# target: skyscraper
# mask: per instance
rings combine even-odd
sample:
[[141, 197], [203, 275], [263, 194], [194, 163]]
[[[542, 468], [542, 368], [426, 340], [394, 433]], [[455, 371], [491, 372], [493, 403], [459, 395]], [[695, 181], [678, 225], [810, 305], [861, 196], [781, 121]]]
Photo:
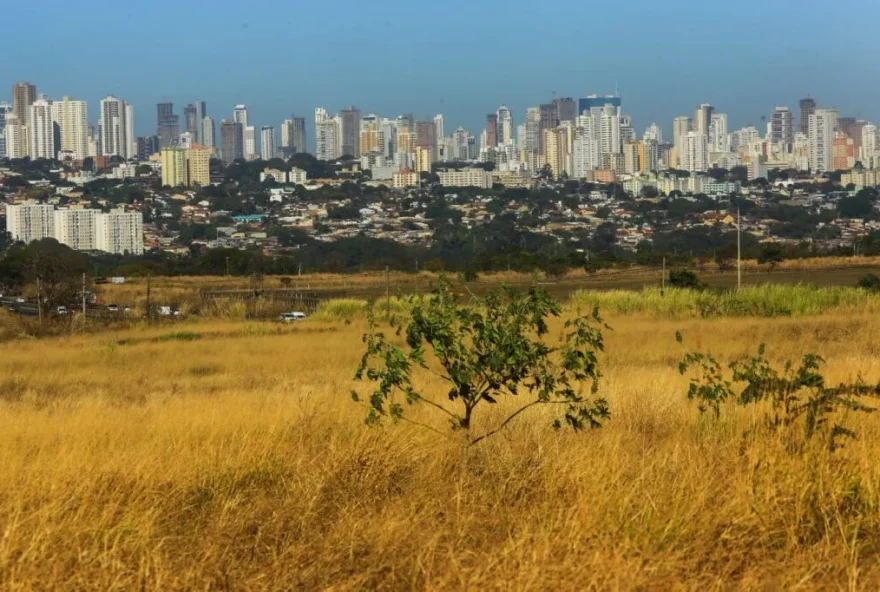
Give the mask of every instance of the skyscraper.
[[643, 136], [643, 140], [646, 141], [652, 140], [658, 144], [663, 144], [663, 137], [662, 130], [658, 124], [653, 123], [648, 126]]
[[[432, 159], [436, 159], [434, 152], [436, 142], [434, 136], [434, 125], [433, 121], [415, 121], [415, 148], [423, 148], [430, 151], [430, 156]], [[413, 150], [414, 154], [417, 150]]]
[[696, 108], [694, 120], [694, 130], [708, 139], [709, 137], [709, 129], [712, 120], [712, 116], [715, 112], [715, 108], [710, 104], [704, 103]]
[[108, 96], [100, 101], [99, 124], [99, 151], [102, 156], [119, 156], [127, 159], [136, 156], [136, 141], [132, 134], [133, 130], [133, 107], [124, 101], [114, 96]]
[[673, 119], [673, 145], [678, 159], [678, 163], [670, 163], [670, 166], [679, 165], [679, 167], [686, 157], [687, 141], [687, 134], [694, 129], [694, 123], [692, 118], [685, 116], [680, 116]]
[[157, 103], [157, 134], [159, 138], [160, 150], [176, 143], [180, 134], [179, 117], [173, 113], [173, 103]]
[[243, 158], [244, 153], [243, 144], [243, 127], [241, 123], [223, 119], [220, 124], [221, 158], [227, 165], [236, 160]]
[[243, 129], [249, 125], [249, 120], [247, 106], [243, 104], [240, 104], [235, 106], [233, 110], [233, 122], [240, 123]]
[[330, 117], [324, 108], [315, 108], [315, 115], [316, 145], [315, 155], [317, 159], [327, 161], [334, 160], [340, 156], [337, 152], [338, 138], [336, 122]]
[[261, 155], [263, 160], [267, 161], [276, 157], [277, 143], [276, 131], [274, 127], [268, 126], [263, 126], [261, 129]]
[[28, 141], [29, 155], [32, 160], [41, 159], [55, 159], [57, 151], [55, 141], [54, 124], [52, 114], [52, 105], [48, 100], [40, 99], [33, 102], [29, 108], [28, 127]]
[[286, 151], [288, 155], [307, 152], [306, 147], [306, 137], [305, 118], [301, 117], [294, 117], [284, 120], [281, 129], [281, 145]]
[[557, 120], [560, 122], [569, 121], [574, 123], [578, 114], [577, 101], [573, 98], [568, 97], [564, 98], [557, 98], [552, 102], [556, 105], [557, 115]]
[[379, 117], [374, 114], [370, 114], [363, 117], [360, 122], [359, 139], [361, 154], [375, 153], [380, 150]]
[[498, 145], [498, 112], [487, 114], [486, 135], [486, 146], [483, 148], [493, 148]]
[[202, 139], [201, 144], [209, 148], [213, 148], [216, 146], [215, 139], [215, 124], [213, 119], [209, 116], [205, 116], [202, 120], [201, 128], [202, 132]]
[[197, 132], [196, 137], [197, 144], [205, 145], [204, 129], [203, 126], [204, 118], [207, 116], [206, 103], [198, 98], [193, 104], [195, 108], [196, 128]]
[[6, 147], [6, 126], [7, 116], [12, 113], [12, 106], [8, 103], [4, 102], [0, 102], [0, 158], [3, 158], [7, 156]]
[[722, 113], [713, 113], [710, 121], [708, 140], [708, 151], [712, 153], [725, 153], [729, 151], [727, 115]]
[[66, 95], [61, 101], [56, 101], [52, 103], [53, 120], [58, 132], [58, 145], [55, 151], [64, 151], [72, 153], [75, 160], [84, 160], [88, 155], [89, 146], [87, 105], [85, 101], [74, 100]]
[[688, 132], [684, 139], [684, 153], [680, 165], [682, 169], [692, 172], [704, 172], [708, 170], [708, 145], [707, 138], [700, 132], [695, 130]]
[[159, 152], [158, 145], [158, 136], [137, 137], [137, 159], [142, 162], [148, 160], [150, 156]]
[[5, 139], [5, 157], [12, 159], [18, 159], [26, 157], [27, 153], [25, 150], [27, 143], [26, 139], [24, 138], [27, 128], [12, 111], [6, 113], [5, 131], [4, 129]]
[[497, 117], [497, 127], [496, 140], [498, 145], [505, 145], [510, 144], [513, 140], [513, 119], [510, 111], [505, 105], [501, 105], [496, 113]]
[[435, 146], [434, 151], [436, 160], [451, 160], [451, 155], [444, 154], [444, 142], [445, 138], [444, 119], [442, 114], [435, 115], [433, 120], [434, 124], [434, 132]]
[[244, 158], [247, 160], [253, 160], [257, 158], [257, 143], [255, 127], [253, 126], [246, 126], [243, 130], [243, 144]]
[[837, 117], [837, 111], [833, 109], [817, 109], [810, 115], [808, 125], [810, 130], [809, 141], [810, 168], [815, 172], [819, 173], [833, 170], [834, 135]]
[[800, 115], [800, 132], [809, 137], [810, 135], [810, 116], [816, 112], [817, 105], [815, 100], [808, 96], [807, 98], [801, 99], [799, 103]]
[[199, 111], [194, 104], [187, 104], [184, 109], [184, 118], [186, 131], [191, 134], [198, 144], [201, 133], [200, 130], [201, 118], [199, 115]]
[[14, 115], [18, 116], [18, 120], [23, 125], [27, 125], [28, 109], [36, 100], [36, 86], [26, 82], [18, 82], [13, 85], [12, 90], [12, 95], [13, 101], [12, 108]]
[[347, 155], [356, 158], [360, 158], [360, 122], [361, 116], [359, 110], [352, 105], [341, 111], [342, 125], [342, 155]]
[[793, 114], [787, 106], [777, 106], [771, 114], [770, 121], [770, 140], [774, 144], [783, 146], [784, 152], [791, 152], [794, 142], [794, 121]]

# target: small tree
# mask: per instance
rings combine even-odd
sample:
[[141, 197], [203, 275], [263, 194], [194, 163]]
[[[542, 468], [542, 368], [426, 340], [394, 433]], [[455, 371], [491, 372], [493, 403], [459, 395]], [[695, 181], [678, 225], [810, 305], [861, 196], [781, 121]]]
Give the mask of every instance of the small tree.
[[687, 270], [671, 270], [669, 274], [668, 281], [670, 286], [679, 288], [699, 290], [703, 289], [703, 284], [699, 280], [697, 276], [694, 272]]
[[763, 244], [760, 250], [758, 257], [758, 264], [769, 264], [768, 272], [772, 272], [775, 267], [784, 260], [784, 256], [781, 247], [774, 243]]
[[[806, 354], [798, 367], [787, 361], [781, 371], [773, 368], [765, 357], [765, 346], [760, 344], [757, 355], [732, 362], [728, 365], [731, 374], [727, 377], [721, 363], [711, 354], [696, 352], [686, 352], [679, 365], [679, 373], [684, 374], [696, 367], [696, 375], [691, 379], [687, 395], [690, 400], [697, 400], [701, 414], [711, 408], [717, 419], [723, 402], [730, 399], [743, 406], [757, 404], [767, 400], [771, 408], [765, 413], [764, 420], [768, 428], [775, 430], [792, 426], [803, 420], [804, 437], [807, 441], [819, 432], [828, 439], [829, 447], [833, 450], [839, 437], [856, 437], [853, 431], [830, 420], [834, 413], [843, 410], [870, 412], [875, 410], [861, 402], [866, 398], [880, 398], [880, 385], [866, 385], [860, 380], [835, 386], [828, 385], [820, 370], [824, 360], [815, 354]], [[676, 333], [677, 342], [682, 343], [682, 335]], [[740, 391], [734, 385], [744, 385]]]
[[872, 292], [880, 292], [880, 277], [874, 274], [868, 274], [860, 277], [857, 284], [858, 287]]
[[[442, 280], [437, 290], [424, 300], [413, 299], [411, 317], [405, 324], [393, 322], [393, 328], [406, 336], [405, 346], [398, 347], [377, 330], [374, 317], [370, 314], [370, 330], [364, 337], [366, 350], [354, 378], [374, 382], [374, 389], [365, 400], [357, 391], [352, 391], [353, 400], [368, 407], [367, 424], [377, 424], [384, 418], [407, 420], [404, 406], [422, 403], [444, 416], [454, 430], [463, 431], [465, 443], [471, 446], [497, 433], [526, 410], [540, 405], [560, 405], [565, 411], [552, 423], [556, 429], [565, 424], [576, 430], [599, 427], [611, 414], [604, 398], [592, 398], [597, 392], [600, 374], [597, 354], [605, 349], [602, 328], [606, 328], [596, 309], [591, 315], [577, 316], [567, 321], [559, 343], [553, 346], [546, 342], [548, 317], [558, 317], [561, 312], [560, 305], [543, 290], [532, 288], [524, 295], [506, 287], [466, 306], [456, 304], [447, 282]], [[474, 436], [474, 411], [483, 404], [494, 404], [507, 396], [528, 401], [494, 427]], [[427, 396], [414, 382], [413, 368], [423, 368], [448, 384], [447, 403]], [[585, 396], [583, 387], [588, 381], [590, 396]], [[438, 432], [428, 424], [418, 424]]]

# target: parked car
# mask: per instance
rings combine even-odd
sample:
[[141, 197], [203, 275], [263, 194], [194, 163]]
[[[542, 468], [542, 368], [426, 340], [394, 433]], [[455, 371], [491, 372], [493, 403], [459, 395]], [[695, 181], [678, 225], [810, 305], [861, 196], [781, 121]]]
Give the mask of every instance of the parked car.
[[107, 308], [108, 312], [112, 312], [114, 313], [119, 312], [119, 306], [115, 304], [111, 304], [107, 306]]
[[298, 321], [305, 319], [307, 315], [302, 312], [285, 312], [280, 315], [280, 321], [286, 323], [290, 323]]
[[180, 316], [180, 311], [172, 308], [171, 306], [158, 306], [158, 314], [161, 316]]
[[58, 306], [56, 309], [56, 314], [59, 316], [65, 316], [69, 314], [69, 312], [66, 306]]
[[20, 297], [16, 297], [16, 303], [26, 303], [27, 301], [25, 297], [19, 296]]

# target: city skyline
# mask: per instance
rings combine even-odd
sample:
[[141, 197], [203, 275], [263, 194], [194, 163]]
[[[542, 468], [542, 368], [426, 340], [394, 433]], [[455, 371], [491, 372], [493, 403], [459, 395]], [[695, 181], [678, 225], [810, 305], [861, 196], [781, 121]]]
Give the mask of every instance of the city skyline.
[[[873, 71], [872, 57], [880, 46], [870, 26], [880, 8], [850, 0], [837, 4], [835, 9], [860, 15], [848, 21], [846, 36], [828, 29], [822, 15], [790, 0], [767, 3], [745, 0], [721, 19], [712, 8], [691, 0], [657, 5], [642, 1], [601, 13], [602, 24], [585, 35], [566, 23], [589, 23], [599, 16], [593, 7], [575, 3], [560, 3], [552, 18], [534, 19], [526, 6], [490, 0], [477, 6], [459, 1], [418, 7], [400, 1], [366, 6], [347, 1], [295, 8], [271, 0], [230, 12], [223, 0], [210, 8], [158, 1], [147, 10], [102, 11], [94, 4], [73, 12], [58, 0], [46, 0], [37, 21], [32, 7], [20, 3], [9, 6], [4, 15], [18, 26], [7, 31], [7, 44], [29, 48], [0, 66], [0, 81], [31, 80], [52, 97], [67, 95], [88, 101], [93, 122], [99, 100], [110, 93], [135, 105], [135, 134], [151, 133], [156, 103], [173, 102], [182, 119], [182, 107], [200, 97], [217, 123], [237, 103], [249, 104], [256, 126], [277, 125], [292, 114], [306, 117], [319, 105], [335, 112], [353, 103], [363, 111], [391, 115], [410, 112], [423, 119], [443, 112], [448, 127], [478, 128], [486, 111], [505, 103], [520, 121], [526, 108], [560, 97], [612, 92], [618, 83], [629, 113], [640, 126], [659, 121], [668, 134], [672, 119], [704, 101], [720, 106], [729, 114], [731, 128], [760, 124], [777, 103], [795, 109], [797, 100], [808, 94], [855, 117], [880, 120], [880, 81], [863, 73]], [[166, 41], [139, 53], [131, 40], [153, 38], [159, 30]], [[102, 44], [82, 44], [82, 32], [99, 28]], [[29, 43], [36, 34], [51, 29], [54, 37], [46, 44]]]

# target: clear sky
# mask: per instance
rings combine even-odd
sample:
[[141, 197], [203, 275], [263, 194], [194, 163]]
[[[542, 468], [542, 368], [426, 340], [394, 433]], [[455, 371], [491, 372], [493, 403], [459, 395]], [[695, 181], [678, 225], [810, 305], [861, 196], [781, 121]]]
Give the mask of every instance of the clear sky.
[[460, 124], [478, 134], [487, 114], [504, 102], [521, 123], [526, 107], [549, 101], [553, 97], [612, 92], [618, 83], [625, 111], [632, 115], [638, 135], [654, 120], [669, 134], [673, 116], [692, 113], [697, 104], [708, 101], [729, 115], [730, 129], [761, 122], [777, 103], [789, 105], [797, 116], [797, 100], [810, 93], [822, 107], [837, 107], [841, 114], [880, 120], [880, 34], [880, 3], [870, 0], [740, 0], [732, 4], [697, 0], [629, 0], [625, 2], [486, 0], [405, 1], [153, 0], [147, 2], [95, 0], [44, 0], [3, 4], [5, 57], [0, 62], [0, 99], [9, 100], [12, 82], [26, 79], [54, 99], [66, 94], [89, 101], [90, 117], [96, 120], [98, 100], [111, 93], [134, 104], [137, 136], [156, 133], [156, 102], [170, 100], [181, 117], [184, 105], [201, 97], [214, 120], [230, 117], [234, 104], [247, 103], [253, 125], [276, 125], [292, 114], [305, 116], [312, 147], [314, 107], [322, 106], [333, 112], [351, 104], [389, 118], [408, 111], [420, 118], [443, 112], [447, 134]]

